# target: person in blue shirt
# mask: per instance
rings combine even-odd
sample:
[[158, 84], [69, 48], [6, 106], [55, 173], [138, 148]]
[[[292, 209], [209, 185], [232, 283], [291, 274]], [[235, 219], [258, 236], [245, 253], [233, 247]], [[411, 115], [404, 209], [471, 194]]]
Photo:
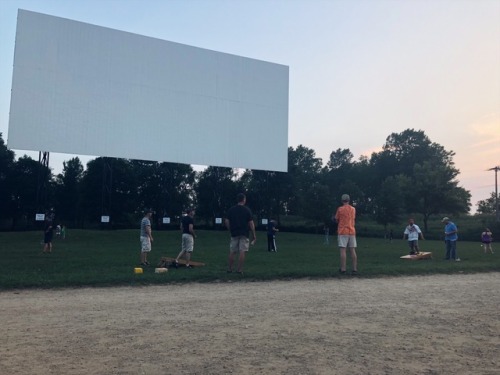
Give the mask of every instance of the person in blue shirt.
[[460, 259], [457, 255], [456, 248], [456, 244], [458, 237], [458, 231], [457, 227], [448, 217], [444, 217], [442, 220], [443, 223], [445, 223], [445, 237], [446, 251], [445, 260], [451, 260], [460, 261]]

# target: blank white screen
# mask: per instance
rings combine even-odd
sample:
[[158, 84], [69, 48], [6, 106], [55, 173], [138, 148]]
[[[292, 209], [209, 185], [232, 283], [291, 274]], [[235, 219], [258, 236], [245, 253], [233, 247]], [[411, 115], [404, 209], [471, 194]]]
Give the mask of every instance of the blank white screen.
[[180, 44], [19, 9], [18, 16], [9, 126], [8, 145], [11, 149], [30, 150], [219, 166], [281, 171], [287, 171], [288, 127], [288, 92], [289, 70], [286, 66]]

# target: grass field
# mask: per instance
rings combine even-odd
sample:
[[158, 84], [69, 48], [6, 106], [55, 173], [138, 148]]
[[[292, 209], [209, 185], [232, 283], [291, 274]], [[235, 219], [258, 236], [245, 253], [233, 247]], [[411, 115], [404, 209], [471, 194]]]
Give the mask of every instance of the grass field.
[[[162, 256], [176, 257], [180, 249], [180, 233], [175, 231], [154, 232], [153, 250], [148, 258], [152, 266], [145, 269], [144, 274], [134, 275], [133, 270], [139, 264], [139, 239], [137, 230], [103, 231], [71, 230], [66, 239], [54, 238], [53, 254], [42, 254], [42, 232], [1, 232], [0, 236], [2, 265], [0, 275], [0, 289], [39, 287], [47, 288], [60, 287], [164, 284], [175, 282], [200, 282], [265, 280], [299, 278], [325, 278], [338, 277], [339, 260], [335, 237], [330, 236], [330, 245], [324, 245], [324, 235], [281, 233], [277, 236], [278, 253], [268, 253], [265, 232], [258, 232], [258, 243], [252, 247], [247, 257], [244, 276], [226, 273], [229, 238], [227, 231], [198, 231], [193, 260], [204, 262], [207, 266], [191, 269], [171, 269], [166, 274], [154, 274], [154, 268]], [[457, 250], [462, 262], [444, 261], [444, 243], [440, 241], [420, 241], [421, 250], [433, 252], [433, 259], [416, 261], [400, 260], [400, 256], [407, 254], [407, 242], [399, 239], [390, 243], [385, 239], [358, 238], [359, 277], [372, 277], [450, 273], [468, 273], [500, 271], [500, 248], [493, 244], [495, 254], [484, 254], [479, 242], [458, 241]]]

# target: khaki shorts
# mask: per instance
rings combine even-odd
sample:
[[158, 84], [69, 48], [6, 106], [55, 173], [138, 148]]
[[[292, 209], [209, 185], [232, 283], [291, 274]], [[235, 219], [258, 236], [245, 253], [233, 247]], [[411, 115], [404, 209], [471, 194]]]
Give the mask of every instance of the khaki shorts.
[[151, 242], [149, 237], [140, 236], [141, 248], [141, 252], [150, 252], [151, 250]]
[[355, 248], [357, 247], [356, 236], [354, 235], [338, 235], [338, 247], [341, 248]]
[[250, 242], [248, 237], [244, 236], [239, 236], [235, 237], [231, 237], [230, 246], [230, 252], [241, 252], [239, 251], [245, 252], [249, 251], [249, 246]]
[[182, 241], [181, 250], [187, 252], [193, 252], [194, 246], [194, 239], [192, 235], [191, 234], [183, 233], [182, 236]]

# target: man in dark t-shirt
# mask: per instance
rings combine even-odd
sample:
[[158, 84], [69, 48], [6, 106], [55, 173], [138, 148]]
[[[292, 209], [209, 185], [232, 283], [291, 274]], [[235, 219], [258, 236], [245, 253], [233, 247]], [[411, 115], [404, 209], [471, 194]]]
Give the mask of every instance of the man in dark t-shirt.
[[[229, 231], [231, 236], [230, 249], [228, 261], [228, 272], [232, 272], [235, 254], [239, 253], [237, 272], [242, 274], [246, 253], [248, 252], [250, 243], [255, 244], [256, 240], [256, 236], [255, 227], [251, 210], [245, 206], [246, 202], [246, 196], [241, 192], [237, 197], [237, 204], [229, 209], [225, 220], [225, 224]], [[250, 242], [249, 237], [249, 231], [252, 231], [253, 240]]]
[[186, 210], [186, 216], [182, 217], [181, 222], [180, 228], [182, 232], [181, 252], [178, 255], [175, 261], [176, 265], [179, 259], [184, 255], [186, 260], [186, 268], [192, 268], [190, 261], [191, 255], [194, 249], [194, 240], [196, 237], [194, 230], [194, 218], [195, 213], [194, 209], [191, 208]]

